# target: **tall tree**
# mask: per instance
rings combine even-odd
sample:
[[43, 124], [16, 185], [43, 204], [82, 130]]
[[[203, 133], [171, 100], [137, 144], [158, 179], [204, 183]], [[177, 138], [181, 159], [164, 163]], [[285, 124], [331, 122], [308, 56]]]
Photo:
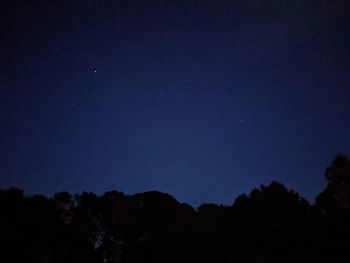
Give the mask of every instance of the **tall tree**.
[[344, 155], [339, 154], [334, 160], [331, 165], [326, 169], [325, 178], [327, 179], [328, 183], [324, 191], [317, 196], [316, 201], [316, 205], [324, 211], [329, 212], [342, 210], [350, 208], [350, 160]]

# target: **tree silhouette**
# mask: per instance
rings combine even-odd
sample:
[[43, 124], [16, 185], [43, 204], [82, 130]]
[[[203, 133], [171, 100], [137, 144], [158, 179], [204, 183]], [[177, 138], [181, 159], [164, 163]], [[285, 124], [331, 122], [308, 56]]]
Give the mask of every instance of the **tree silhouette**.
[[165, 193], [153, 191], [128, 196], [119, 191], [111, 191], [99, 196], [93, 193], [84, 192], [73, 196], [67, 192], [60, 192], [49, 198], [40, 195], [25, 196], [22, 190], [15, 188], [0, 191], [0, 262], [34, 262], [45, 263], [50, 262], [87, 263], [133, 263], [140, 262], [199, 263], [230, 262], [234, 263], [259, 262], [314, 263], [325, 262], [350, 262], [350, 196], [350, 164], [347, 157], [339, 155], [327, 169], [325, 175], [328, 182], [326, 189], [317, 197], [315, 205], [311, 205], [294, 191], [275, 181], [266, 186], [262, 185], [249, 193], [238, 196], [232, 206], [204, 204], [195, 209], [188, 205], [179, 203], [176, 199]]
[[328, 183], [325, 190], [317, 196], [316, 200], [316, 204], [323, 210], [328, 212], [335, 211], [341, 209], [350, 209], [350, 161], [346, 156], [342, 155], [338, 155], [334, 160], [331, 166], [326, 169], [325, 178], [327, 179]]

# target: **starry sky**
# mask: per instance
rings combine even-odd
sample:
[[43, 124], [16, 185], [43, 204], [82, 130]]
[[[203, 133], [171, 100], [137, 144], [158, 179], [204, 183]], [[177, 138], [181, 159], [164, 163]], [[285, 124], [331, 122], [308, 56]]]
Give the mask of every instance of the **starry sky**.
[[0, 188], [16, 186], [31, 194], [37, 193], [49, 195], [64, 190], [76, 193], [86, 190], [101, 193], [114, 189], [130, 194], [151, 190], [156, 190], [169, 193], [180, 201], [195, 205], [207, 202], [231, 204], [236, 196], [275, 179], [295, 190], [312, 202], [325, 185], [324, 172], [337, 153], [350, 154], [350, 5], [348, 1], [248, 0], [217, 0], [213, 1], [185, 0], [74, 0], [50, 1], [2, 0], [0, 7]]

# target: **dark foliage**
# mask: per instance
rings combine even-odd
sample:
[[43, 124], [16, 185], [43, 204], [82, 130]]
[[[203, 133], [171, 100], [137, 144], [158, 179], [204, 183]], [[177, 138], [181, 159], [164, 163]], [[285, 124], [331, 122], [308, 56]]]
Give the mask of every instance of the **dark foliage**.
[[240, 195], [231, 206], [204, 204], [195, 209], [188, 205], [179, 203], [170, 195], [154, 191], [128, 196], [116, 191], [107, 192], [101, 196], [86, 192], [73, 196], [66, 192], [57, 193], [51, 198], [37, 195], [29, 197], [23, 195], [23, 191], [15, 188], [0, 191], [0, 262], [40, 262], [108, 263], [117, 262], [184, 262], [199, 263], [212, 262], [235, 262], [240, 263], [257, 262], [318, 262], [350, 262], [350, 162], [345, 156], [339, 155], [327, 169], [325, 176], [328, 181], [327, 187], [316, 199], [315, 205], [310, 205], [306, 200], [277, 182], [255, 189], [248, 195]]

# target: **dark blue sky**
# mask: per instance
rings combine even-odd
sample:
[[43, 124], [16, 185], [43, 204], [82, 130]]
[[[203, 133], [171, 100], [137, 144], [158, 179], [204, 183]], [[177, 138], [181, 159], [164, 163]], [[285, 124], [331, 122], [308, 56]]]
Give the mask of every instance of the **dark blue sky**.
[[325, 187], [324, 171], [338, 152], [350, 155], [350, 4], [345, 1], [216, 0], [212, 1], [177, 0], [83, 1], [1, 1], [0, 84], [0, 187], [18, 186], [28, 193], [50, 194], [63, 190], [74, 192], [89, 190], [99, 193], [114, 189], [130, 194], [150, 190], [168, 192], [180, 201], [196, 205], [205, 202], [231, 204], [237, 195], [276, 179], [311, 200]]

